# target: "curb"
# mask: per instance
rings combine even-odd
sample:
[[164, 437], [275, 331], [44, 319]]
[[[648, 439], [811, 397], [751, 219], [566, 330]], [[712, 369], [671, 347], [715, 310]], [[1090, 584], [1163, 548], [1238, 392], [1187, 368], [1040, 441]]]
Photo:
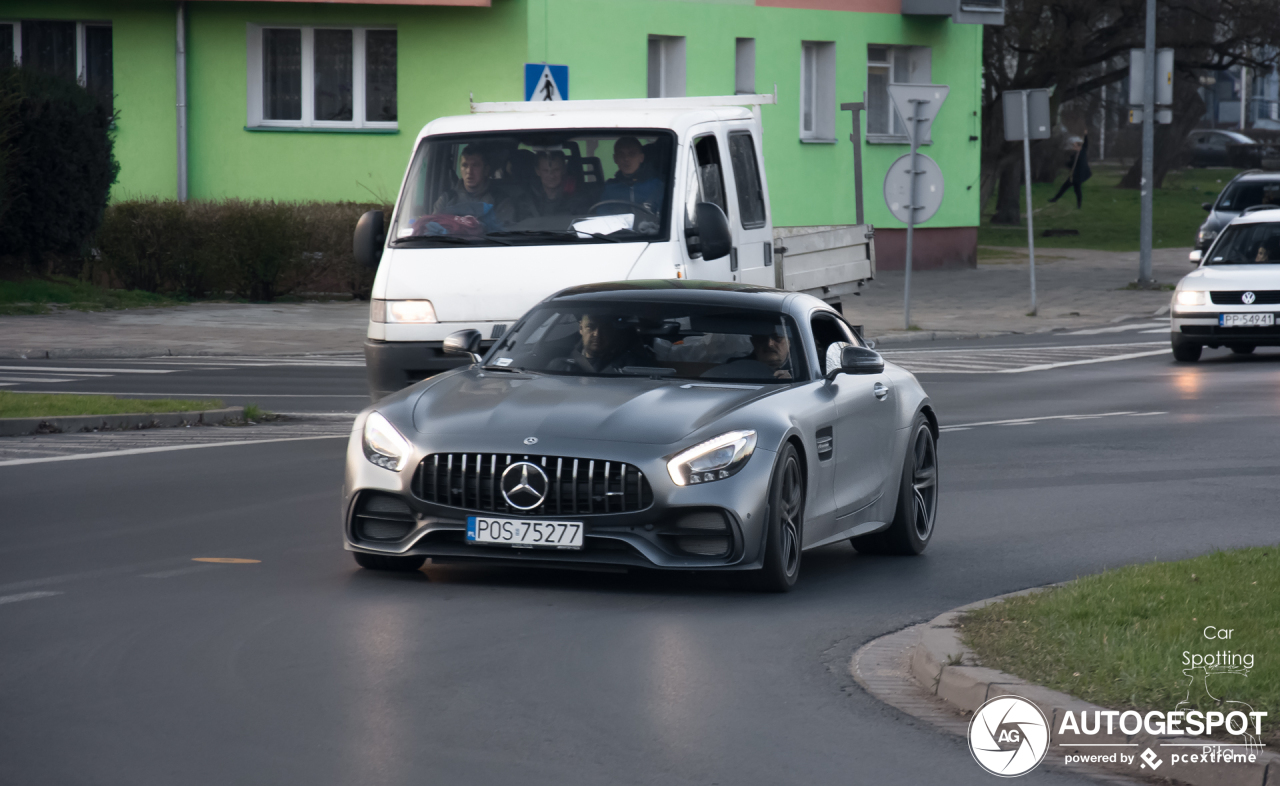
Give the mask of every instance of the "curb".
[[230, 407], [216, 410], [154, 413], [22, 418], [0, 418], [0, 436], [18, 436], [42, 433], [85, 432], [95, 430], [128, 430], [195, 425], [212, 425], [242, 419], [244, 407]]
[[128, 346], [124, 347], [94, 348], [60, 347], [42, 349], [22, 349], [0, 348], [0, 359], [46, 359], [73, 358], [90, 359], [176, 357], [242, 357], [281, 358], [345, 356], [358, 355], [363, 356], [361, 349], [305, 352], [260, 353], [243, 350], [213, 350], [201, 348]]
[[[1136, 744], [1127, 751], [1137, 754], [1148, 747], [1161, 752], [1160, 743], [1212, 744], [1200, 738], [1185, 736], [1156, 736], [1141, 730], [1136, 734], [1100, 732], [1094, 735], [1060, 735], [1056, 730], [1067, 711], [1074, 712], [1078, 718], [1082, 712], [1106, 711], [1105, 708], [1029, 682], [1010, 674], [976, 665], [974, 653], [962, 644], [956, 625], [957, 618], [965, 612], [1017, 595], [1040, 591], [1046, 588], [1036, 588], [964, 605], [940, 615], [928, 623], [918, 626], [919, 636], [908, 656], [909, 674], [927, 691], [969, 715], [991, 698], [1003, 695], [1021, 696], [1037, 704], [1049, 719], [1051, 751], [1060, 754], [1096, 754], [1100, 752], [1086, 743]], [[1275, 786], [1280, 783], [1280, 754], [1258, 753], [1256, 762], [1235, 764], [1227, 767], [1210, 764], [1180, 763], [1160, 773], [1114, 764], [1093, 764], [1080, 767], [1099, 767], [1107, 772], [1132, 776], [1169, 778], [1194, 786]]]

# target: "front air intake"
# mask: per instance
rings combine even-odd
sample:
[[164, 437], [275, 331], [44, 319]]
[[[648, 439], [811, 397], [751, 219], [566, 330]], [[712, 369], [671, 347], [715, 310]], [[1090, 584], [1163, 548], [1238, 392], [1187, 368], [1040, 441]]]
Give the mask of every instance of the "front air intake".
[[358, 502], [353, 529], [358, 539], [380, 541], [398, 541], [403, 539], [414, 529], [416, 522], [412, 510], [404, 500], [387, 494], [367, 493]]
[[732, 537], [723, 513], [715, 511], [700, 511], [684, 515], [678, 522], [674, 540], [676, 547], [681, 551], [695, 556], [714, 557], [728, 555], [732, 542]]

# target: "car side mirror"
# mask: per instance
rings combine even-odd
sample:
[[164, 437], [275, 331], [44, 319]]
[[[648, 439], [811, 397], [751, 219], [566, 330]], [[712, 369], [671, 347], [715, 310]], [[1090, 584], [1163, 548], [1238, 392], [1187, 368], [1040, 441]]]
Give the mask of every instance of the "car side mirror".
[[1213, 207], [1213, 202], [1203, 202], [1201, 206], [1203, 210], [1208, 211], [1212, 211]]
[[385, 243], [384, 218], [383, 211], [374, 210], [364, 213], [358, 221], [354, 234], [353, 250], [355, 261], [362, 267], [375, 269], [380, 261], [382, 249]]
[[840, 368], [831, 370], [827, 375], [827, 379], [832, 379], [840, 373], [860, 375], [883, 373], [884, 369], [884, 362], [882, 356], [873, 350], [866, 347], [850, 345], [842, 348]]
[[479, 330], [471, 329], [464, 329], [449, 334], [445, 339], [442, 346], [443, 352], [447, 354], [462, 354], [469, 355], [473, 363], [481, 362], [480, 352], [482, 336]]
[[703, 259], [710, 261], [729, 255], [732, 248], [732, 237], [728, 219], [723, 210], [716, 203], [700, 202], [695, 205], [695, 212], [697, 231]]
[[1201, 250], [1197, 249], [1193, 250], [1189, 253], [1189, 260], [1191, 264], [1195, 264], [1197, 265], [1201, 263], [1203, 256]]

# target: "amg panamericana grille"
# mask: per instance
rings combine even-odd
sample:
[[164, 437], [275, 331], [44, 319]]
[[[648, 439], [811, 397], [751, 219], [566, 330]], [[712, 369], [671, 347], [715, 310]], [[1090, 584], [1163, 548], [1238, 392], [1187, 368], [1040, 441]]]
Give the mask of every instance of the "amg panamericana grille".
[[[653, 494], [647, 479], [637, 467], [621, 462], [582, 458], [510, 454], [476, 453], [442, 453], [425, 456], [415, 473], [413, 488], [414, 495], [425, 501], [457, 508], [485, 512], [523, 515], [571, 515], [621, 513], [643, 510], [653, 503]], [[544, 501], [533, 509], [521, 511], [511, 507], [503, 496], [500, 483], [503, 472], [509, 464], [526, 461], [542, 467], [549, 481]]]

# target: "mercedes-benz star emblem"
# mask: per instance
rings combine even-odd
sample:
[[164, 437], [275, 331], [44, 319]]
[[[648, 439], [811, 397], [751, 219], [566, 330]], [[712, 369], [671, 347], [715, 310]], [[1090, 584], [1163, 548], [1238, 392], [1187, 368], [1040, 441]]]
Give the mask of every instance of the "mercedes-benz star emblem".
[[1250, 291], [1245, 291], [1241, 297], [1242, 302], [1247, 305], [1253, 304], [1256, 300], [1256, 296], [1254, 292]]
[[549, 481], [545, 472], [538, 465], [525, 461], [510, 464], [502, 474], [500, 484], [503, 496], [507, 503], [517, 510], [526, 511], [535, 508], [543, 502], [548, 491]]
[[539, 440], [535, 437], [528, 437], [523, 440], [525, 445], [535, 445]]

